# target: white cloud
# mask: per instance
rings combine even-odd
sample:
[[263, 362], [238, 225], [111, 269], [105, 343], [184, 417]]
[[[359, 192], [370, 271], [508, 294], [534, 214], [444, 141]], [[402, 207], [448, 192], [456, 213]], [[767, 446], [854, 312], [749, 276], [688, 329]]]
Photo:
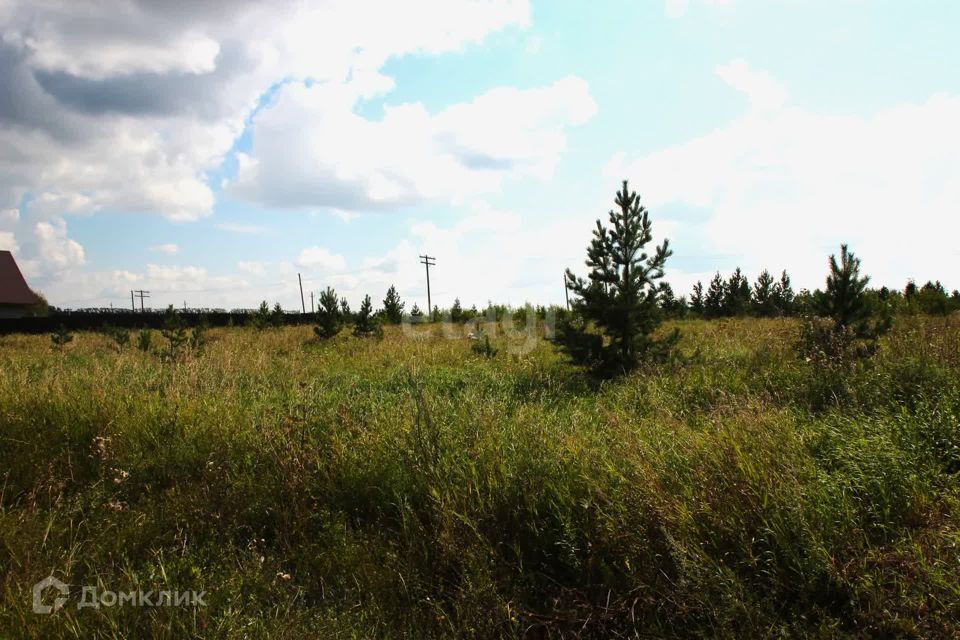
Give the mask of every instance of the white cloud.
[[175, 255], [178, 251], [178, 246], [173, 243], [166, 243], [157, 245], [150, 247], [150, 249], [153, 252], [164, 253], [170, 255]]
[[529, 89], [497, 88], [466, 103], [452, 105], [432, 115], [419, 102], [386, 107], [382, 120], [369, 120], [352, 111], [357, 94], [352, 85], [286, 85], [272, 108], [259, 113], [253, 124], [253, 152], [239, 155], [239, 175], [227, 188], [235, 195], [272, 207], [333, 207], [346, 212], [438, 199], [459, 202], [469, 196], [498, 190], [504, 179], [525, 176], [548, 178], [566, 145], [565, 129], [590, 119], [597, 109], [585, 82], [571, 76], [544, 87]]
[[316, 246], [303, 249], [295, 262], [296, 266], [306, 269], [310, 269], [328, 271], [342, 271], [345, 267], [345, 260], [342, 255], [332, 254], [327, 248]]
[[788, 268], [798, 286], [822, 286], [827, 256], [845, 241], [863, 258], [864, 269], [878, 283], [900, 287], [909, 276], [917, 279], [940, 278], [953, 288], [960, 283], [955, 240], [960, 230], [955, 208], [960, 199], [960, 151], [960, 96], [938, 94], [921, 103], [894, 106], [867, 117], [838, 116], [789, 107], [770, 112], [756, 110], [708, 134], [631, 160], [624, 153], [614, 156], [606, 169], [610, 177], [630, 177], [652, 210], [673, 203], [707, 211], [707, 218], [697, 233], [699, 253], [729, 255], [754, 276], [761, 268]]
[[310, 79], [321, 85], [350, 83], [357, 95], [369, 95], [392, 88], [392, 80], [376, 71], [389, 59], [403, 54], [454, 51], [508, 26], [526, 27], [531, 16], [525, 0], [419, 0], [387, 4], [366, 0], [333, 0], [319, 4], [300, 0], [168, 3], [145, 0], [82, 4], [69, 0], [9, 0], [1, 6], [0, 71], [9, 100], [0, 111], [0, 147], [11, 151], [0, 158], [0, 207], [13, 206], [31, 192], [31, 214], [46, 217], [107, 209], [124, 212], [156, 212], [175, 220], [194, 220], [210, 213], [214, 199], [207, 177], [221, 165], [264, 92], [281, 79]]
[[784, 86], [776, 80], [767, 72], [754, 70], [742, 59], [737, 59], [727, 64], [718, 66], [716, 72], [728, 85], [746, 94], [753, 109], [757, 111], [773, 111], [783, 106], [787, 101], [787, 92]]
[[[60, 272], [83, 265], [85, 261], [84, 249], [79, 243], [67, 237], [66, 222], [62, 219], [57, 219], [50, 222], [38, 222], [33, 230], [38, 254], [40, 261], [39, 265], [41, 272]], [[36, 272], [38, 267], [34, 266], [32, 271]]]
[[242, 272], [254, 275], [262, 275], [265, 271], [266, 263], [254, 261], [241, 261], [237, 263], [237, 269]]

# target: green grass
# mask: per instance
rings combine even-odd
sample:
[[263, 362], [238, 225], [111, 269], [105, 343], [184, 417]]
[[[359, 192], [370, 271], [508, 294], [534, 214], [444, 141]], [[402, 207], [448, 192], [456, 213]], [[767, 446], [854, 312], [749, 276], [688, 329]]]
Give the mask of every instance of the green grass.
[[[60, 352], [47, 337], [0, 336], [0, 637], [126, 638], [473, 637], [957, 637], [960, 627], [960, 319], [901, 318], [875, 358], [851, 371], [818, 371], [792, 354], [799, 330], [792, 320], [683, 321], [680, 361], [602, 384], [568, 365], [547, 341], [516, 355], [500, 337], [495, 358], [480, 357], [465, 339], [411, 339], [391, 328], [382, 342], [342, 335], [322, 345], [312, 340], [310, 328], [212, 330], [206, 351], [171, 362], [131, 348], [119, 351], [109, 337], [82, 333]], [[76, 607], [77, 597], [53, 616], [31, 612], [31, 586], [51, 573], [70, 584], [116, 590], [206, 590], [207, 607]]]

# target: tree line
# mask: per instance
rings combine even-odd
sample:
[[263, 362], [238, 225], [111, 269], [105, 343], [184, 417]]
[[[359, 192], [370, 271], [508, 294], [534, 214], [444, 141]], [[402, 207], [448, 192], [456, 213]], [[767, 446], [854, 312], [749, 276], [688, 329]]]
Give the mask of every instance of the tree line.
[[725, 280], [718, 271], [705, 290], [702, 282], [695, 283], [690, 297], [676, 297], [670, 285], [663, 280], [665, 265], [672, 253], [668, 240], [648, 251], [646, 247], [652, 240], [652, 223], [636, 192], [629, 191], [627, 180], [623, 181], [605, 225], [598, 219], [586, 252], [587, 278], [580, 277], [568, 269], [564, 276], [574, 296], [572, 313], [564, 317], [558, 329], [558, 340], [573, 362], [585, 365], [604, 375], [623, 373], [642, 364], [674, 358], [680, 331], [655, 332], [665, 318], [692, 316], [710, 319], [741, 316], [803, 316], [798, 349], [807, 361], [832, 368], [874, 354], [879, 339], [890, 327], [894, 313], [946, 314], [960, 310], [960, 291], [949, 294], [940, 282], [929, 282], [921, 287], [910, 281], [903, 291], [868, 288], [869, 277], [861, 274], [861, 262], [846, 245], [841, 245], [840, 257], [831, 255], [825, 289], [795, 293], [786, 270], [777, 279], [765, 269], [752, 285], [739, 267]]

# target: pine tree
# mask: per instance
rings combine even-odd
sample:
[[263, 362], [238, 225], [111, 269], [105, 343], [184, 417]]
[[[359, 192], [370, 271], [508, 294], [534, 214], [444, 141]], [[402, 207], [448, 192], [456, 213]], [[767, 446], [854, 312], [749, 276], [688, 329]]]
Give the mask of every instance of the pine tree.
[[753, 310], [754, 314], [760, 317], [772, 317], [776, 312], [773, 291], [775, 285], [772, 275], [766, 269], [762, 271], [753, 287], [752, 298]]
[[774, 285], [773, 292], [773, 304], [778, 314], [786, 316], [792, 315], [794, 311], [795, 294], [792, 288], [791, 281], [785, 269], [781, 275], [780, 280]]
[[383, 302], [383, 312], [387, 322], [394, 324], [399, 324], [403, 318], [403, 311], [405, 304], [401, 300], [395, 288], [392, 284], [388, 290], [385, 298]]
[[434, 305], [432, 313], [432, 322], [439, 322], [441, 318], [441, 314], [438, 305]]
[[451, 308], [451, 318], [452, 322], [457, 323], [463, 320], [463, 312], [461, 304], [459, 298], [455, 298], [454, 304]]
[[353, 336], [364, 337], [378, 336], [382, 335], [382, 329], [378, 321], [373, 314], [372, 302], [370, 296], [366, 294], [359, 310], [355, 315], [354, 320]]
[[[331, 338], [335, 336], [339, 333], [343, 318], [341, 301], [333, 288], [328, 286], [325, 290], [320, 293], [317, 312], [317, 326], [314, 327], [314, 332], [317, 337], [323, 340]], [[345, 298], [342, 302], [346, 303]]]
[[340, 300], [340, 314], [342, 322], [349, 322], [352, 318], [352, 312], [349, 304], [346, 298], [342, 297]]
[[276, 302], [270, 317], [271, 324], [275, 327], [279, 327], [283, 326], [285, 318], [285, 314], [279, 302]]
[[703, 302], [704, 310], [704, 317], [712, 319], [724, 315], [724, 307], [725, 289], [724, 282], [718, 271], [711, 281], [707, 292]]
[[829, 319], [827, 324], [810, 318], [803, 324], [801, 345], [804, 355], [819, 360], [825, 358], [832, 362], [841, 362], [851, 357], [862, 357], [870, 355], [876, 350], [877, 339], [890, 328], [891, 320], [888, 307], [877, 309], [871, 307], [866, 292], [869, 277], [860, 275], [861, 262], [844, 243], [841, 247], [840, 262], [834, 254], [830, 256], [826, 291], [814, 296], [814, 302], [820, 315]]
[[674, 294], [671, 285], [666, 282], [662, 282], [658, 288], [658, 301], [661, 309], [665, 317], [670, 318], [680, 318], [686, 313], [686, 303], [684, 298], [677, 299]]
[[262, 330], [268, 327], [270, 323], [270, 308], [266, 300], [263, 300], [260, 304], [257, 310], [253, 315], [251, 322], [254, 327], [259, 330]]
[[415, 302], [410, 312], [411, 318], [420, 319], [423, 315], [423, 314], [418, 305]]
[[703, 285], [701, 281], [698, 281], [693, 287], [692, 293], [690, 298], [689, 307], [689, 311], [699, 317], [704, 316], [704, 298]]
[[[652, 227], [647, 210], [642, 206], [636, 192], [629, 192], [628, 183], [624, 181], [615, 201], [619, 209], [609, 211], [609, 230], [598, 219], [587, 253], [586, 265], [590, 270], [588, 279], [578, 278], [568, 268], [567, 277], [571, 291], [575, 294], [574, 308], [582, 320], [579, 324], [568, 323], [562, 330], [562, 341], [574, 359], [591, 358], [599, 369], [608, 372], [628, 370], [643, 360], [660, 359], [668, 356], [680, 334], [676, 330], [668, 337], [656, 341], [651, 335], [660, 323], [661, 317], [657, 302], [658, 290], [657, 281], [661, 279], [666, 261], [672, 253], [667, 239], [649, 256], [643, 249], [652, 239]], [[586, 335], [589, 330], [588, 322], [609, 338], [609, 345]]]
[[749, 282], [738, 266], [725, 285], [724, 302], [724, 314], [728, 316], [741, 316], [746, 314], [749, 309], [751, 297]]

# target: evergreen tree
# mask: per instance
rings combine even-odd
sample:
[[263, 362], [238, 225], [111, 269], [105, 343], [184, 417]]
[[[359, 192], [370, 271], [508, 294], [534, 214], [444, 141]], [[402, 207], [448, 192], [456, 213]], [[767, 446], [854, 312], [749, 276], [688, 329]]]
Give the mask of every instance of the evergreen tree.
[[[562, 340], [571, 356], [578, 360], [589, 359], [600, 369], [609, 372], [628, 370], [643, 360], [664, 358], [670, 353], [680, 334], [676, 330], [667, 338], [656, 340], [651, 335], [662, 319], [657, 302], [659, 288], [656, 283], [662, 278], [666, 261], [672, 253], [667, 239], [649, 256], [643, 249], [652, 239], [652, 226], [647, 212], [636, 193], [628, 191], [628, 182], [624, 181], [615, 201], [619, 209], [609, 211], [609, 230], [598, 220], [587, 253], [586, 265], [590, 270], [588, 279], [578, 278], [568, 268], [567, 277], [571, 291], [575, 294], [574, 308], [580, 317], [580, 323], [567, 323], [562, 329]], [[590, 322], [609, 339], [609, 345], [588, 336]]]
[[259, 330], [262, 330], [268, 327], [270, 323], [270, 308], [266, 300], [263, 300], [260, 304], [257, 310], [253, 315], [251, 322], [254, 327]]
[[441, 318], [441, 314], [438, 305], [434, 305], [432, 313], [432, 321], [435, 322], [439, 322]]
[[728, 316], [741, 316], [746, 314], [749, 310], [751, 298], [750, 286], [748, 281], [738, 266], [725, 285], [724, 298], [724, 314]]
[[383, 313], [388, 323], [397, 324], [401, 322], [403, 318], [403, 311], [405, 304], [401, 300], [395, 288], [392, 284], [388, 290], [385, 298], [383, 302]]
[[710, 319], [719, 317], [724, 314], [724, 307], [725, 289], [724, 282], [718, 271], [711, 281], [703, 303], [705, 317]]
[[841, 247], [840, 262], [835, 255], [830, 255], [826, 292], [813, 297], [819, 313], [830, 320], [826, 325], [809, 319], [804, 325], [802, 345], [807, 355], [836, 362], [842, 361], [850, 357], [860, 357], [872, 354], [875, 350], [877, 338], [889, 329], [891, 320], [887, 307], [878, 310], [870, 306], [866, 291], [869, 277], [860, 275], [861, 262], [844, 243]]
[[333, 288], [328, 286], [325, 290], [320, 293], [316, 315], [317, 319], [317, 324], [314, 328], [314, 332], [317, 337], [324, 340], [336, 336], [340, 330], [341, 324], [343, 320], [342, 307], [341, 303], [346, 303], [345, 299], [341, 301]]
[[340, 300], [340, 314], [342, 322], [349, 322], [352, 318], [352, 312], [349, 304], [346, 298], [342, 297]]
[[752, 298], [753, 310], [754, 314], [760, 317], [772, 317], [777, 311], [775, 303], [774, 292], [774, 280], [770, 273], [766, 269], [762, 271], [753, 287]]
[[271, 314], [270, 323], [275, 327], [279, 327], [283, 326], [285, 318], [285, 314], [279, 302], [278, 301], [275, 305]]
[[455, 298], [454, 304], [451, 308], [451, 320], [455, 323], [459, 322], [463, 320], [463, 312], [461, 304], [459, 298]]
[[701, 281], [698, 281], [693, 287], [692, 293], [690, 298], [689, 307], [690, 312], [699, 317], [704, 316], [704, 296], [703, 285]]
[[794, 308], [794, 301], [795, 295], [792, 288], [791, 281], [785, 269], [781, 275], [780, 280], [773, 286], [773, 303], [777, 313], [780, 315], [792, 315]]
[[661, 309], [665, 317], [670, 318], [680, 318], [685, 314], [686, 308], [686, 303], [683, 298], [677, 299], [674, 294], [671, 285], [666, 282], [662, 282], [658, 288], [658, 301]]
[[355, 314], [354, 323], [353, 335], [359, 337], [365, 337], [378, 336], [382, 335], [382, 329], [377, 319], [374, 317], [371, 298], [366, 294], [358, 312]]
[[420, 319], [423, 315], [423, 314], [418, 305], [415, 302], [410, 313], [411, 318]]

